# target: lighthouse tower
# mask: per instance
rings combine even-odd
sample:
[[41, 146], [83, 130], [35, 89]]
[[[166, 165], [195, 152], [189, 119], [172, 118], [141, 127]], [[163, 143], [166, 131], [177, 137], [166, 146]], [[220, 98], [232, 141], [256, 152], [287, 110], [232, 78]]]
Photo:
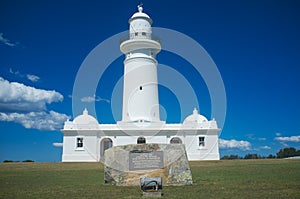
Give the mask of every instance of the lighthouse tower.
[[160, 122], [158, 95], [157, 64], [156, 55], [161, 49], [160, 43], [152, 38], [152, 32], [151, 28], [152, 20], [147, 14], [143, 13], [143, 9], [142, 6], [138, 6], [138, 10], [129, 20], [130, 31], [129, 32], [129, 39], [124, 41], [120, 45], [120, 50], [125, 54], [124, 67], [124, 76], [123, 99], [122, 122]]

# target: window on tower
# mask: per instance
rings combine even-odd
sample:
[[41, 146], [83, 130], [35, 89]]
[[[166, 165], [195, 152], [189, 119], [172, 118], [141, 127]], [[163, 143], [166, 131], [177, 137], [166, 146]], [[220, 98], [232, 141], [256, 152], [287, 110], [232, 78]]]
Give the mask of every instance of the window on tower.
[[79, 148], [83, 148], [83, 137], [77, 137], [76, 142], [76, 147]]
[[143, 89], [141, 85], [139, 89], [142, 90]]
[[205, 137], [199, 137], [199, 146], [200, 146], [204, 147], [205, 145]]

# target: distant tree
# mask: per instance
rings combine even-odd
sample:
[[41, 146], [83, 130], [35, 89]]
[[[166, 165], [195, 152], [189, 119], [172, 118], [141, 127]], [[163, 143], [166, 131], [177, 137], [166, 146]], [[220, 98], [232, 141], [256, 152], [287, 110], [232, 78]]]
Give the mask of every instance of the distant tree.
[[35, 162], [32, 160], [25, 160], [22, 162]]
[[8, 163], [15, 162], [13, 160], [4, 160], [3, 163]]
[[221, 160], [228, 160], [228, 157], [230, 156], [226, 155], [222, 157]]
[[278, 153], [277, 154], [277, 158], [284, 158], [296, 156], [299, 154], [300, 154], [300, 153], [299, 149], [298, 151], [293, 147], [288, 148], [280, 149]]
[[221, 160], [229, 160], [242, 159], [237, 155], [229, 155], [231, 156], [226, 155], [222, 157]]
[[267, 157], [268, 159], [272, 159], [276, 158], [276, 156], [271, 154], [270, 153]]
[[245, 155], [244, 159], [262, 159], [262, 157], [260, 155], [256, 154], [248, 154], [246, 155]]
[[228, 160], [230, 158], [228, 157], [230, 156], [226, 155], [222, 157], [221, 160]]

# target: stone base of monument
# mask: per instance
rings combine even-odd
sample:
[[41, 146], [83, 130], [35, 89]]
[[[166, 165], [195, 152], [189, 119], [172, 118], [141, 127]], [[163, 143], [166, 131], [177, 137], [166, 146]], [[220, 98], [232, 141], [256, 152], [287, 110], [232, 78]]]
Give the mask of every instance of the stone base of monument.
[[116, 185], [123, 186], [138, 186], [140, 183], [140, 178], [149, 177], [147, 178], [161, 177], [164, 186], [171, 185], [192, 185], [192, 176], [184, 145], [180, 144], [133, 144], [131, 145], [116, 146], [106, 150], [104, 160], [105, 169], [104, 178], [105, 182], [115, 183]]
[[162, 195], [161, 191], [157, 191], [159, 192], [143, 192], [143, 196], [141, 197], [157, 197], [155, 198], [160, 197], [162, 196]]

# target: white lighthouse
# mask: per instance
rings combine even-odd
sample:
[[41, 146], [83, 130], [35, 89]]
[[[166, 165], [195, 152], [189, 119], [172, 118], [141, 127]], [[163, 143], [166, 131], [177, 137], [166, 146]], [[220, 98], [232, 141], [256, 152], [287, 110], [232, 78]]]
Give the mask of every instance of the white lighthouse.
[[124, 69], [123, 105], [122, 122], [157, 122], [160, 120], [158, 96], [157, 64], [156, 55], [161, 49], [161, 46], [159, 42], [152, 39], [152, 29], [151, 31], [152, 19], [147, 14], [143, 13], [143, 9], [142, 6], [138, 6], [138, 12], [133, 15], [129, 20], [130, 31], [129, 32], [129, 39], [122, 42], [120, 46], [121, 51], [125, 54]]
[[117, 124], [103, 124], [99, 122], [85, 110], [82, 115], [75, 117], [73, 121], [66, 121], [62, 133], [64, 134], [62, 158], [62, 162], [95, 162], [103, 160], [105, 150], [113, 146], [117, 146], [131, 144], [155, 143], [162, 144], [184, 144], [186, 149], [187, 155], [189, 160], [219, 160], [218, 134], [220, 130], [215, 119], [209, 120], [204, 116], [199, 113], [197, 109], [191, 110], [192, 114], [186, 117], [181, 123], [167, 124], [160, 120], [158, 93], [157, 62], [156, 56], [161, 49], [161, 44], [153, 38], [151, 28], [152, 20], [148, 15], [144, 13], [142, 7], [138, 5], [138, 12], [134, 13], [129, 20], [130, 30], [128, 39], [120, 43], [120, 50], [125, 54], [124, 67], [123, 101], [122, 120], [117, 122]]

